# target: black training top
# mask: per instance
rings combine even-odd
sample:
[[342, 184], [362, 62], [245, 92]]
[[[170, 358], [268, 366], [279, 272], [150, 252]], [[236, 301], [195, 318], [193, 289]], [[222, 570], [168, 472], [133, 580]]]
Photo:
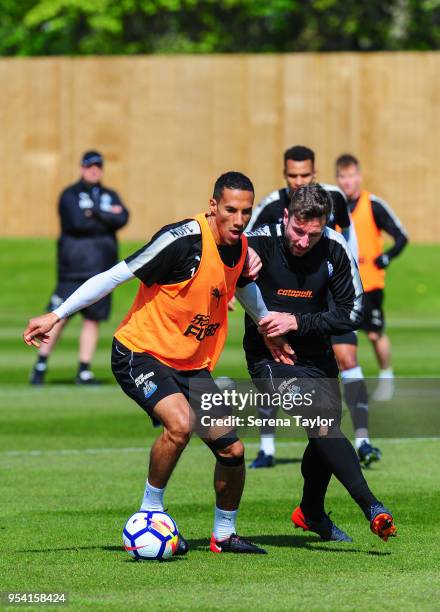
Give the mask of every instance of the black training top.
[[[386, 201], [370, 193], [370, 198], [372, 209], [373, 217], [376, 225], [379, 229], [384, 231], [394, 239], [394, 244], [386, 253], [390, 259], [397, 256], [404, 248], [408, 242], [408, 237], [405, 229], [399, 218], [395, 214]], [[350, 212], [354, 211], [357, 205], [359, 199], [348, 200], [348, 205]]]
[[[61, 235], [58, 242], [58, 275], [59, 281], [83, 281], [110, 268], [118, 262], [118, 253], [116, 237], [116, 231], [121, 228], [127, 223], [129, 214], [117, 193], [99, 183], [92, 185], [81, 180], [62, 191], [59, 201], [59, 212], [61, 224]], [[114, 213], [112, 209], [112, 205], [121, 205], [122, 211]]]
[[[281, 223], [284, 215], [284, 209], [288, 208], [289, 204], [289, 191], [286, 187], [273, 192], [260, 201], [254, 211], [246, 232], [250, 232], [266, 224], [277, 224]], [[333, 209], [327, 224], [333, 230], [337, 224], [343, 230], [349, 227], [351, 223], [347, 208], [347, 202], [344, 194], [337, 186], [321, 183], [320, 184], [330, 196], [332, 201]]]
[[[164, 226], [156, 233], [148, 243], [125, 260], [132, 273], [148, 286], [155, 284], [164, 285], [182, 282], [191, 278], [199, 268], [202, 251], [202, 237], [200, 225], [195, 219], [188, 218], [181, 221]], [[227, 246], [218, 245], [218, 250], [223, 263], [229, 267], [235, 267], [241, 256], [241, 240], [237, 245]], [[237, 285], [243, 286], [252, 281], [245, 277], [240, 277]]]
[[[298, 321], [298, 331], [288, 334], [288, 339], [297, 356], [299, 364], [310, 365], [317, 365], [325, 370], [325, 364], [329, 359], [333, 368], [334, 360], [329, 337], [357, 329], [362, 321], [363, 290], [357, 266], [343, 238], [338, 232], [326, 227], [320, 240], [308, 253], [300, 257], [294, 256], [290, 253], [285, 240], [283, 224], [262, 226], [248, 235], [249, 246], [257, 252], [263, 264], [257, 283], [269, 311], [286, 312], [295, 314]], [[244, 347], [249, 365], [265, 358], [270, 358], [270, 354], [267, 350], [254, 322], [246, 315]], [[332, 310], [328, 309], [329, 293], [332, 300]]]

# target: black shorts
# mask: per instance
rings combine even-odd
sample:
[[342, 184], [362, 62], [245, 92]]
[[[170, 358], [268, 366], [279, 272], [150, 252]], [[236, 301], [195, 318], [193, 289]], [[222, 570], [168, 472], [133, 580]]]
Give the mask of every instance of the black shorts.
[[[203, 438], [209, 438], [208, 427], [201, 426], [201, 417], [206, 416], [215, 419], [232, 415], [232, 408], [223, 404], [210, 407], [209, 412], [203, 409], [203, 395], [219, 394], [220, 390], [215, 383], [208, 369], [196, 370], [177, 370], [164, 364], [148, 353], [132, 352], [114, 337], [112, 347], [111, 367], [114, 375], [122, 390], [142, 408], [150, 417], [154, 418], [153, 411], [158, 402], [172, 394], [181, 393], [185, 396], [193, 409], [196, 417], [195, 430]], [[235, 433], [228, 434], [230, 440], [234, 441], [238, 439]]]
[[[261, 393], [278, 394], [288, 393], [292, 395], [298, 393], [304, 396], [309, 393], [313, 399], [311, 404], [296, 411], [296, 414], [300, 414], [306, 418], [313, 418], [318, 416], [322, 419], [333, 419], [332, 429], [339, 431], [342, 411], [342, 403], [339, 382], [336, 372], [332, 369], [326, 372], [317, 367], [302, 365], [286, 365], [266, 359], [252, 365], [248, 370], [254, 384]], [[308, 431], [308, 435], [316, 433]]]
[[[111, 295], [109, 294], [97, 302], [79, 311], [85, 319], [86, 319], [98, 322], [107, 320], [109, 318], [111, 309]], [[50, 299], [47, 309], [50, 312], [54, 310], [58, 307], [86, 281], [60, 281]]]
[[354, 332], [348, 332], [344, 334], [336, 336], [332, 336], [331, 339], [331, 345], [346, 344], [356, 346], [357, 346], [358, 343], [357, 336], [356, 332], [352, 331]]
[[364, 314], [363, 321], [361, 325], [361, 329], [367, 332], [376, 332], [380, 333], [384, 330], [385, 323], [383, 310], [384, 292], [382, 289], [376, 289], [365, 293]]

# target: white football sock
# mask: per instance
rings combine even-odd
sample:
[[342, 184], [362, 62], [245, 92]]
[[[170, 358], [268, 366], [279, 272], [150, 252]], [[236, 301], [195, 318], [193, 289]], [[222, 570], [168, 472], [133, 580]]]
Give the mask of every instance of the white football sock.
[[363, 443], [364, 442], [368, 442], [366, 443], [370, 444], [370, 441], [368, 436], [362, 436], [362, 433], [366, 431], [365, 429], [360, 429], [355, 431], [355, 446], [358, 450]]
[[379, 370], [378, 378], [394, 378], [394, 375], [393, 368], [389, 368], [387, 369], [383, 369]]
[[354, 367], [346, 370], [342, 370], [340, 374], [341, 376], [342, 382], [346, 384], [350, 383], [354, 380], [352, 379], [359, 380], [360, 380], [364, 378], [362, 369], [359, 365]]
[[264, 452], [266, 456], [267, 455], [275, 456], [275, 434], [262, 434], [260, 440], [260, 450]]
[[216, 540], [222, 540], [228, 538], [231, 534], [236, 533], [235, 523], [238, 510], [230, 511], [219, 509], [216, 505], [215, 510], [215, 516], [213, 533]]
[[161, 489], [162, 488], [156, 488], [149, 484], [147, 479], [144, 495], [141, 505], [141, 510], [151, 510], [164, 511], [164, 506], [163, 499], [165, 491], [165, 487]]

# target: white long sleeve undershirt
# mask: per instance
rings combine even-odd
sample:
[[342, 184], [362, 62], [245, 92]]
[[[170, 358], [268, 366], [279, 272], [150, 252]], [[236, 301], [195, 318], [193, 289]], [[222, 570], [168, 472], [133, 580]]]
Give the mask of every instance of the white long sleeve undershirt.
[[269, 313], [259, 288], [255, 282], [252, 282], [243, 287], [237, 287], [235, 295], [238, 300], [243, 307], [257, 325], [261, 319]]
[[[125, 261], [121, 261], [112, 268], [93, 277], [84, 282], [66, 301], [53, 311], [60, 319], [66, 318], [98, 301], [110, 293], [118, 286], [136, 277], [130, 270]], [[257, 323], [268, 313], [259, 288], [255, 283], [251, 283], [242, 288], [237, 288], [236, 293], [237, 298], [251, 318]]]

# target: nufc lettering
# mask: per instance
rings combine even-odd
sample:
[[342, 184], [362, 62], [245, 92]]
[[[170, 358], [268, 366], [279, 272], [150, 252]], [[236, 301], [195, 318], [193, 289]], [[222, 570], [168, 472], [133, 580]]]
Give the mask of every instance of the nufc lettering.
[[182, 237], [194, 232], [193, 228], [189, 225], [187, 224], [170, 230], [171, 235], [175, 238], [177, 238]]
[[211, 324], [209, 316], [200, 314], [197, 314], [192, 320], [190, 324], [184, 333], [185, 336], [194, 336], [198, 341], [202, 341], [207, 337], [214, 336], [221, 324], [217, 323]]

